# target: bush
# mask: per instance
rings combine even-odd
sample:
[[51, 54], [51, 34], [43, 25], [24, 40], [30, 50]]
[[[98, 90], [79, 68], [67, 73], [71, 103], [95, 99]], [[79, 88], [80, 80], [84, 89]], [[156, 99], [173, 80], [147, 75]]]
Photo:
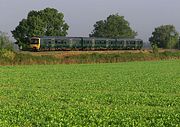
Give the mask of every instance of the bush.
[[154, 44], [152, 45], [153, 53], [157, 55], [158, 53], [158, 48], [157, 44]]
[[15, 56], [16, 56], [15, 52], [11, 51], [12, 50], [2, 49], [0, 52], [1, 58], [3, 58], [11, 61], [14, 60]]
[[0, 31], [0, 50], [5, 49], [9, 50], [13, 50], [12, 42], [10, 40], [6, 33]]

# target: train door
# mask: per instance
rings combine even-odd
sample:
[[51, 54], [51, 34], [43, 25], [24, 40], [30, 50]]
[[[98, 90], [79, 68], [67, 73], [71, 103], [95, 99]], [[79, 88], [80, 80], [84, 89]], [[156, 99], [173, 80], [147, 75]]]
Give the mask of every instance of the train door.
[[127, 47], [127, 43], [126, 45], [127, 41], [125, 40], [124, 39], [123, 48], [124, 49], [128, 48]]
[[92, 50], [94, 50], [95, 44], [95, 39], [92, 39]]

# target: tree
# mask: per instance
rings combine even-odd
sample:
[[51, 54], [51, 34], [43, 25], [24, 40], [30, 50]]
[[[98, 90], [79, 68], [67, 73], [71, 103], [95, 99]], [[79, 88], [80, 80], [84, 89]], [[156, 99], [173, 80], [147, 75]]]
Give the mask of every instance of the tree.
[[27, 46], [28, 41], [28, 37], [29, 38], [33, 36], [65, 36], [67, 35], [67, 31], [69, 28], [68, 24], [64, 22], [64, 17], [63, 13], [59, 12], [56, 9], [52, 8], [46, 8], [46, 9], [38, 11], [35, 11], [33, 10], [28, 13], [27, 19], [22, 19], [19, 23], [19, 25], [14, 29], [16, 30], [11, 31], [13, 35], [17, 42], [16, 42], [19, 46], [23, 46], [23, 47]]
[[12, 43], [6, 33], [0, 31], [0, 50], [6, 49], [11, 50], [13, 49]]
[[94, 29], [89, 36], [92, 37], [100, 37], [117, 38], [133, 38], [138, 34], [134, 31], [133, 31], [129, 25], [128, 21], [125, 20], [123, 16], [119, 16], [118, 14], [112, 15], [108, 16], [106, 20], [101, 20], [96, 22], [96, 24], [94, 24]]
[[156, 45], [160, 48], [177, 48], [178, 44], [178, 41], [179, 35], [174, 26], [172, 25], [163, 25], [161, 26], [160, 26], [156, 28], [155, 29], [153, 33], [152, 31], [152, 35], [149, 39], [149, 40], [151, 44], [151, 46]]

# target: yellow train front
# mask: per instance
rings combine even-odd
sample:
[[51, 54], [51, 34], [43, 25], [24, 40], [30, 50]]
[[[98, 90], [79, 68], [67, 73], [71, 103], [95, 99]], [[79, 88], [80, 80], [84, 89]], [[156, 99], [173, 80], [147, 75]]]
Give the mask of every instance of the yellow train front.
[[41, 50], [40, 49], [40, 38], [38, 37], [32, 37], [30, 40], [30, 48], [35, 51]]

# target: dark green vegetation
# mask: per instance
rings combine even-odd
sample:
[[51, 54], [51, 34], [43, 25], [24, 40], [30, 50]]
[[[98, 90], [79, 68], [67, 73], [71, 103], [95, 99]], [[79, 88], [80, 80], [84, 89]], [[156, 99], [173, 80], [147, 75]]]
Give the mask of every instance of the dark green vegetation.
[[135, 31], [134, 32], [130, 26], [129, 22], [124, 19], [124, 16], [119, 16], [118, 14], [112, 15], [108, 16], [106, 20], [101, 20], [96, 22], [96, 24], [94, 24], [94, 29], [90, 35], [90, 37], [100, 37], [117, 38], [133, 38], [138, 34]]
[[19, 65], [34, 64], [56, 64], [61, 63], [61, 60], [52, 56], [43, 55], [41, 56], [34, 56], [30, 54], [24, 54], [20, 52], [15, 52], [7, 50], [1, 50], [0, 53], [0, 65]]
[[18, 26], [12, 32], [13, 36], [16, 40], [18, 45], [25, 49], [29, 41], [27, 39], [33, 36], [65, 36], [67, 35], [67, 31], [69, 27], [65, 22], [63, 18], [64, 18], [64, 14], [53, 8], [46, 8], [46, 9], [38, 11], [30, 11], [27, 16], [27, 19], [23, 19], [20, 21]]
[[[12, 32], [13, 36], [16, 40], [16, 43], [21, 49], [26, 50], [28, 47], [29, 39], [34, 36], [65, 36], [67, 35], [67, 31], [69, 28], [68, 24], [64, 22], [64, 14], [53, 8], [46, 8], [46, 9], [38, 11], [33, 10], [29, 12], [26, 19], [22, 19], [19, 23], [19, 24]], [[107, 17], [107, 20], [103, 20], [97, 21], [92, 32], [89, 36], [92, 37], [116, 38], [134, 38], [137, 34], [136, 32], [132, 30], [129, 24], [129, 22], [124, 19], [124, 16], [120, 16], [117, 14], [112, 14]]]
[[[19, 23], [19, 24], [12, 32], [13, 36], [16, 40], [16, 45], [17, 43], [20, 48], [20, 49], [27, 50], [29, 43], [31, 37], [36, 36], [65, 36], [68, 34], [67, 31], [69, 28], [68, 24], [64, 22], [64, 14], [53, 8], [46, 8], [46, 9], [38, 11], [33, 10], [29, 12], [26, 19], [22, 19]], [[106, 20], [102, 20], [98, 21], [94, 24], [94, 28], [90, 35], [88, 36], [92, 37], [111, 38], [119, 39], [128, 38], [134, 38], [137, 34], [130, 26], [129, 21], [125, 20], [124, 16], [120, 16], [119, 14], [112, 14], [108, 16]], [[154, 32], [152, 33], [152, 37], [148, 38], [151, 43], [152, 47], [157, 46], [157, 48], [161, 48], [176, 49], [180, 47], [179, 40], [179, 33], [178, 33], [173, 25], [162, 25], [162, 26], [155, 28]]]
[[149, 40], [153, 48], [154, 44], [156, 46], [159, 48], [164, 48], [173, 49], [177, 48], [176, 49], [178, 48], [178, 50], [180, 45], [179, 38], [179, 33], [178, 33], [173, 25], [164, 25], [157, 27], [152, 34], [152, 37], [149, 38]]
[[138, 61], [148, 61], [172, 59], [180, 59], [180, 52], [178, 51], [172, 52], [168, 51], [156, 53], [156, 54], [148, 52], [149, 51], [130, 51], [132, 52], [111, 51], [85, 51], [79, 52], [81, 51], [64, 51], [66, 52], [61, 51], [41, 52], [15, 52], [7, 50], [1, 50], [0, 53], [0, 65], [24, 65], [29, 64], [27, 65], [34, 64], [70, 64], [97, 63], [114, 63], [119, 62]]
[[78, 126], [113, 126], [117, 125], [122, 126], [159, 126], [157, 127], [166, 126], [168, 127], [173, 126], [180, 126], [180, 78], [180, 60], [173, 60], [171, 61], [147, 62], [132, 62], [113, 64], [102, 64], [80, 65], [43, 65], [21, 66], [12, 66], [0, 67], [0, 126], [6, 127], [7, 126]]

